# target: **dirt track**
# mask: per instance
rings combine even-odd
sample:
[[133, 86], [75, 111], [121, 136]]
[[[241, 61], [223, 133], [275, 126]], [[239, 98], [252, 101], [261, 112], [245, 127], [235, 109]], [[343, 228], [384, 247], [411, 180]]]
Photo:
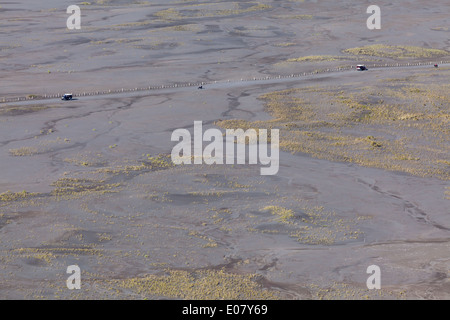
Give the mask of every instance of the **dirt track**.
[[[75, 99], [82, 97], [91, 101], [93, 97], [107, 95], [112, 98], [122, 98], [131, 97], [143, 91], [160, 92], [175, 92], [187, 88], [194, 88], [202, 86], [202, 89], [211, 88], [231, 89], [237, 87], [242, 87], [260, 85], [274, 85], [282, 83], [289, 83], [296, 82], [300, 80], [307, 81], [312, 79], [316, 80], [324, 76], [342, 77], [349, 73], [354, 74], [355, 69], [352, 66], [344, 68], [323, 70], [319, 72], [286, 75], [275, 77], [256, 78], [235, 80], [226, 80], [210, 82], [188, 83], [178, 83], [174, 85], [170, 85], [164, 84], [141, 88], [124, 88], [118, 89], [114, 88], [101, 91], [77, 93], [73, 95]], [[52, 94], [46, 95], [39, 94], [34, 97], [17, 97], [5, 99], [0, 103], [6, 103], [9, 105], [23, 105], [38, 104], [43, 100], [47, 100], [56, 98], [60, 98], [63, 94]], [[395, 64], [388, 66], [370, 66], [371, 70], [376, 69], [376, 70], [409, 69], [413, 70], [418, 68], [429, 69], [435, 62], [421, 63], [419, 62], [414, 64]], [[442, 60], [439, 64], [440, 68], [449, 66], [449, 63], [443, 63]], [[334, 74], [338, 71], [338, 75]]]

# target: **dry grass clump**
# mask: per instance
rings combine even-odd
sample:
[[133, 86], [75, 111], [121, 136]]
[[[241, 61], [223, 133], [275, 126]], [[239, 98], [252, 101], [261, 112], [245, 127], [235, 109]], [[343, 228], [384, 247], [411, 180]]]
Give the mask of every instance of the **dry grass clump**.
[[[248, 231], [267, 233], [282, 233], [290, 237], [303, 244], [312, 245], [332, 245], [341, 242], [357, 240], [363, 233], [357, 227], [360, 220], [371, 218], [361, 216], [354, 218], [339, 218], [334, 211], [327, 211], [324, 207], [318, 206], [304, 206], [293, 209], [278, 205], [269, 205], [260, 209], [261, 212], [268, 212], [277, 218], [268, 221], [268, 226], [260, 225], [255, 228], [249, 228]], [[283, 226], [274, 227], [272, 222], [278, 222]]]
[[58, 198], [62, 197], [70, 199], [72, 198], [76, 198], [91, 194], [102, 194], [118, 192], [118, 188], [122, 184], [118, 183], [109, 184], [104, 180], [80, 179], [74, 178], [61, 178], [51, 184], [55, 187], [51, 193]]
[[258, 300], [277, 299], [278, 297], [277, 292], [264, 289], [258, 282], [259, 277], [253, 274], [249, 275], [241, 275], [228, 273], [223, 270], [210, 270], [206, 269], [189, 272], [182, 270], [169, 270], [163, 275], [149, 275], [141, 278], [123, 279], [111, 281], [112, 286], [130, 290], [146, 298], [157, 298], [162, 297], [174, 299], [201, 300], [238, 300], [254, 299]]
[[203, 235], [196, 231], [192, 231], [187, 235], [195, 237], [202, 240], [203, 240], [207, 242], [201, 246], [204, 248], [214, 248], [218, 246], [217, 242], [213, 239], [204, 235]]
[[449, 27], [433, 27], [435, 28], [431, 28], [431, 30], [436, 31], [449, 31], [450, 29]]
[[36, 154], [40, 151], [36, 148], [32, 147], [20, 147], [22, 148], [13, 149], [9, 149], [9, 151], [10, 155], [15, 156], [31, 156]]
[[344, 60], [348, 60], [351, 58], [343, 56], [322, 55], [314, 55], [312, 56], [307, 56], [296, 58], [288, 59], [287, 62], [316, 62], [331, 61]]
[[360, 165], [410, 173], [419, 176], [432, 176], [446, 180], [450, 179], [450, 170], [448, 170], [449, 156], [450, 115], [448, 106], [450, 105], [450, 86], [444, 81], [449, 70], [433, 71], [434, 79], [430, 85], [426, 75], [414, 78], [413, 84], [410, 77], [384, 82], [383, 87], [377, 86], [356, 87], [343, 85], [339, 87], [323, 88], [316, 87], [284, 90], [261, 95], [260, 99], [265, 102], [265, 109], [274, 118], [267, 121], [259, 121], [251, 122], [237, 119], [218, 122], [215, 124], [223, 128], [280, 128], [280, 146], [283, 150], [295, 153], [306, 153], [318, 158], [336, 161], [352, 162]]
[[428, 58], [444, 56], [450, 55], [450, 52], [444, 50], [424, 48], [415, 46], [406, 46], [398, 45], [396, 46], [379, 44], [365, 46], [347, 49], [342, 52], [359, 56], [361, 55], [370, 56], [390, 58], [400, 59], [409, 58]]
[[149, 167], [152, 170], [164, 169], [169, 168], [174, 166], [174, 165], [171, 159], [171, 155], [169, 154], [160, 154], [156, 156], [146, 155], [145, 165]]
[[383, 288], [376, 290], [370, 290], [366, 287], [353, 285], [339, 282], [334, 282], [330, 285], [324, 286], [320, 286], [317, 284], [312, 284], [308, 285], [309, 289], [312, 291], [314, 299], [323, 300], [360, 300], [399, 299], [405, 299], [405, 291], [396, 291], [384, 289]]
[[296, 238], [297, 241], [305, 244], [320, 245], [331, 245], [341, 241], [357, 240], [362, 233], [359, 229], [354, 228], [358, 219], [347, 219], [337, 218], [335, 212], [331, 212], [325, 211], [323, 207], [314, 207], [310, 208], [303, 208], [303, 212], [304, 214], [296, 230], [290, 232], [290, 236]]
[[12, 250], [13, 256], [17, 256], [23, 258], [32, 259], [36, 259], [49, 264], [54, 260], [62, 256], [72, 256], [87, 255], [91, 255], [102, 256], [102, 250], [94, 249], [89, 247], [83, 248], [55, 247], [50, 247], [48, 248], [20, 248]]
[[100, 5], [106, 5], [111, 3], [113, 1], [111, 0], [95, 0], [95, 4]]
[[146, 158], [140, 164], [126, 165], [121, 165], [113, 167], [106, 167], [98, 169], [95, 173], [104, 173], [114, 175], [120, 175], [124, 174], [126, 175], [140, 172], [157, 171], [167, 169], [173, 167], [174, 165], [171, 159], [171, 155], [164, 154], [160, 154], [156, 156], [152, 156], [149, 154], [145, 155], [142, 155]]
[[88, 167], [101, 167], [106, 165], [107, 163], [102, 153], [84, 152], [86, 153], [79, 153], [74, 156], [69, 158], [65, 158], [63, 161], [77, 166]]
[[162, 20], [177, 20], [187, 18], [216, 17], [237, 15], [257, 11], [266, 10], [272, 8], [270, 5], [252, 2], [250, 6], [248, 6], [249, 3], [230, 2], [228, 3], [206, 3], [190, 5], [187, 5], [179, 9], [170, 8], [156, 12], [155, 15]]
[[104, 162], [89, 160], [87, 158], [83, 159], [69, 158], [65, 158], [64, 161], [65, 162], [73, 164], [78, 166], [89, 167], [93, 167], [98, 166], [104, 164]]
[[284, 43], [279, 43], [274, 45], [277, 47], [287, 47], [294, 46], [297, 44], [295, 43], [290, 42], [286, 42]]
[[[254, 129], [256, 133], [259, 137], [259, 129], [267, 129], [267, 142], [270, 143], [271, 141], [271, 133], [270, 129], [273, 128], [272, 121], [257, 121], [251, 122], [244, 120], [231, 119], [229, 120], [223, 120], [215, 122], [215, 125], [225, 129], [241, 129], [245, 131], [249, 129]], [[249, 139], [246, 139], [245, 143], [247, 144], [249, 143]], [[234, 142], [237, 142], [236, 138]]]
[[168, 32], [197, 32], [201, 30], [201, 29], [200, 25], [196, 24], [181, 24], [174, 26], [157, 28], [149, 30], [148, 32], [164, 32], [166, 36]]
[[294, 211], [292, 210], [277, 206], [268, 206], [263, 208], [263, 210], [268, 211], [272, 214], [278, 216], [278, 221], [285, 223], [289, 223], [291, 219], [295, 217]]
[[358, 56], [367, 56], [396, 59], [417, 58], [429, 58], [449, 56], [450, 52], [438, 49], [432, 49], [413, 46], [395, 46], [378, 44], [361, 47], [351, 48], [341, 51], [344, 53], [349, 54], [349, 56], [318, 55], [307, 56], [289, 59], [283, 62], [277, 64], [282, 64], [286, 62], [327, 62], [343, 60], [353, 60]]
[[299, 15], [278, 15], [274, 17], [277, 19], [288, 19], [305, 20], [311, 20], [315, 17], [313, 15], [307, 14], [303, 14]]
[[[0, 108], [0, 116], [11, 116], [22, 115], [48, 109], [50, 108], [54, 108], [57, 106], [47, 105], [40, 105], [18, 106], [11, 106], [5, 105], [7, 106], [2, 106], [2, 108]], [[29, 98], [34, 97], [39, 97], [41, 96], [32, 95], [28, 95]]]
[[37, 195], [36, 193], [30, 193], [24, 190], [20, 192], [14, 192], [8, 191], [0, 194], [0, 203], [3, 205], [8, 204], [8, 203], [17, 201], [24, 200]]

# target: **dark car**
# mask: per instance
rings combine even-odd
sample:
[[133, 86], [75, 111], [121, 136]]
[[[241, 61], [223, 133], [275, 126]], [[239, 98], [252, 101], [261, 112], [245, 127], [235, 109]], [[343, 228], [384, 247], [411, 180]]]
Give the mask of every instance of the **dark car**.
[[66, 95], [65, 93], [61, 99], [62, 100], [71, 100], [73, 99], [73, 95], [70, 93], [71, 94], [66, 93]]

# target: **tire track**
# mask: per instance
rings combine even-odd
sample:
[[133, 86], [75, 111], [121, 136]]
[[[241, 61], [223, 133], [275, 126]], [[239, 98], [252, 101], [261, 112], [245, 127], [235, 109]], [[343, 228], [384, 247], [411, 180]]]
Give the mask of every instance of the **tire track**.
[[360, 179], [356, 181], [368, 187], [372, 190], [380, 194], [400, 201], [403, 207], [403, 211], [408, 215], [419, 223], [423, 223], [439, 229], [441, 230], [450, 231], [450, 228], [444, 226], [430, 219], [426, 212], [421, 209], [409, 201], [399, 196], [382, 190], [374, 184], [369, 183]]

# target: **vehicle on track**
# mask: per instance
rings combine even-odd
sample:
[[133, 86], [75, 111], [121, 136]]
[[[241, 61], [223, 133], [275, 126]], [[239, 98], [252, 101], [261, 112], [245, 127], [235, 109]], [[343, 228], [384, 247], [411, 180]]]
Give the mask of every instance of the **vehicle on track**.
[[72, 100], [73, 98], [73, 94], [71, 93], [67, 93], [63, 95], [61, 99], [62, 100]]
[[364, 66], [366, 65], [360, 65], [362, 64], [356, 66], [356, 68], [357, 71], [362, 71], [369, 70]]

